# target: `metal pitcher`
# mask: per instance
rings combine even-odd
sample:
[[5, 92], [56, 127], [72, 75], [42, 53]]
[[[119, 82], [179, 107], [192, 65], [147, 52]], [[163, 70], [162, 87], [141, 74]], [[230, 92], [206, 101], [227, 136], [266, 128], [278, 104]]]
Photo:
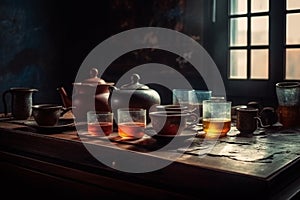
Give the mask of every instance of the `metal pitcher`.
[[16, 119], [22, 120], [26, 120], [27, 119], [31, 116], [32, 112], [32, 96], [33, 92], [37, 92], [38, 90], [37, 89], [29, 88], [15, 87], [17, 88], [11, 88], [7, 90], [2, 94], [2, 98], [4, 106], [4, 110], [5, 116], [8, 116], [8, 106], [6, 97], [7, 99], [7, 94], [11, 94], [11, 109], [12, 117]]

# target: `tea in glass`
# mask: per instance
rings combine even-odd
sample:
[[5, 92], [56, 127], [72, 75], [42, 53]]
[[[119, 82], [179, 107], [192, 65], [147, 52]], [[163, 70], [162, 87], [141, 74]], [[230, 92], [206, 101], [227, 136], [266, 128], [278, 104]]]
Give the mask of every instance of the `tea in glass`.
[[89, 111], [87, 114], [87, 125], [88, 133], [93, 136], [109, 136], [113, 131], [113, 113], [111, 112], [103, 112]]
[[145, 125], [144, 123], [138, 122], [126, 123], [126, 122], [124, 123], [119, 123], [118, 126], [118, 133], [120, 137], [133, 138], [139, 138], [143, 137], [144, 133]]
[[205, 133], [205, 137], [208, 138], [217, 138], [226, 136], [229, 131], [230, 131], [231, 127], [231, 102], [223, 99], [212, 99], [210, 100], [204, 100], [203, 103], [203, 122], [202, 120], [203, 125], [203, 129]]
[[118, 135], [123, 138], [135, 138], [137, 139], [143, 137], [145, 133], [146, 123], [146, 111], [145, 109], [137, 108], [120, 108], [117, 110], [118, 116]]
[[292, 127], [299, 126], [300, 122], [299, 118], [300, 116], [300, 82], [278, 82], [280, 83], [276, 83], [276, 93], [278, 101], [278, 105], [277, 112], [279, 120], [279, 121], [283, 126], [285, 128], [290, 128]]

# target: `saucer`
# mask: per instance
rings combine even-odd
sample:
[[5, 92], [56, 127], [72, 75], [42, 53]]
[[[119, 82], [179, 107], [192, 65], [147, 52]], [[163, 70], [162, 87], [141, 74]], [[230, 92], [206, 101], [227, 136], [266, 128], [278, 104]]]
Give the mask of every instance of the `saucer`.
[[56, 125], [52, 126], [41, 126], [39, 125], [33, 120], [24, 121], [24, 125], [26, 125], [36, 129], [40, 131], [48, 131], [46, 132], [53, 131], [62, 131], [71, 129], [75, 128], [74, 120], [70, 119], [59, 119], [58, 123]]
[[154, 129], [150, 128], [146, 128], [144, 133], [151, 137], [158, 140], [170, 140], [174, 139], [185, 140], [194, 137], [196, 137], [197, 133], [195, 131], [187, 129], [182, 132], [178, 135], [165, 135], [156, 133], [156, 131]]

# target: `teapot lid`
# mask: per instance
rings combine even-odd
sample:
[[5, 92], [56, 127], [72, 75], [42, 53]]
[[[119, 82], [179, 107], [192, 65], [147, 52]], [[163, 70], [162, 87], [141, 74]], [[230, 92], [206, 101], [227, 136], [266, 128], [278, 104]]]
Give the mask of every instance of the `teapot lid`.
[[98, 69], [94, 68], [93, 67], [90, 71], [90, 78], [84, 80], [83, 83], [89, 83], [102, 84], [106, 84], [106, 81], [98, 77]]
[[131, 83], [126, 84], [122, 86], [121, 85], [121, 89], [132, 90], [137, 90], [135, 89], [142, 90], [146, 90], [150, 88], [146, 85], [139, 83], [140, 77], [138, 74], [132, 74], [131, 79]]

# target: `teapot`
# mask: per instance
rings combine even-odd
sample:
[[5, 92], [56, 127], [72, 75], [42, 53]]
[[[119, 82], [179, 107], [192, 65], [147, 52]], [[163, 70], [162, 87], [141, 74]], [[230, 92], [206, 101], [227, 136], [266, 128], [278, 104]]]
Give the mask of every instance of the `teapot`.
[[[68, 96], [64, 88], [62, 87], [57, 88], [62, 100], [64, 107], [68, 108], [69, 107], [73, 107], [72, 111], [76, 121], [86, 121], [87, 117], [87, 112], [93, 110], [101, 112], [111, 111], [110, 104], [109, 106], [108, 100], [110, 92], [110, 86], [114, 86], [114, 83], [110, 83], [98, 77], [98, 71], [95, 67], [90, 70], [90, 78], [86, 79], [81, 82], [73, 83], [74, 88], [74, 92], [72, 97]], [[93, 105], [93, 100], [96, 107], [91, 106]]]
[[120, 108], [141, 108], [146, 109], [146, 119], [148, 125], [150, 122], [149, 111], [152, 106], [156, 105], [160, 105], [161, 101], [160, 96], [157, 91], [148, 87], [147, 85], [142, 84], [139, 82], [140, 78], [141, 77], [137, 74], [133, 74], [131, 77], [131, 82], [127, 84], [123, 85], [119, 88], [112, 86], [111, 85], [110, 90], [109, 102], [113, 113], [117, 114], [117, 109]]

